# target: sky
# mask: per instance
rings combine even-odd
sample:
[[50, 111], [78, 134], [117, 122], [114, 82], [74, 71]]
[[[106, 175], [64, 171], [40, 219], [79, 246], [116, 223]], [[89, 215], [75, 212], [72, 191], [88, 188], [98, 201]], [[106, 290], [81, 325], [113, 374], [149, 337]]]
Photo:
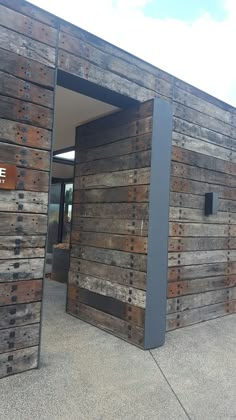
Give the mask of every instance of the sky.
[[231, 104], [236, 106], [236, 63], [235, 52], [236, 26], [236, 0], [65, 0], [31, 0], [30, 2], [106, 40], [187, 82]]

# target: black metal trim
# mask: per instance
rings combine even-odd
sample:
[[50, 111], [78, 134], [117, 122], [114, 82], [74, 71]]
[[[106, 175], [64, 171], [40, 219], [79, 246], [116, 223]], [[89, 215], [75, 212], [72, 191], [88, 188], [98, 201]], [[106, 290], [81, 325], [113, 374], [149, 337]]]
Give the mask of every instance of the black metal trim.
[[74, 166], [75, 162], [72, 160], [61, 158], [59, 158], [53, 157], [53, 163], [56, 163], [65, 165]]
[[141, 103], [140, 102], [128, 97], [91, 82], [74, 75], [70, 74], [58, 69], [57, 81], [57, 85], [73, 91], [84, 95], [120, 108], [126, 108], [136, 104]]
[[170, 184], [171, 158], [172, 134], [172, 107], [170, 103], [159, 98], [154, 98], [153, 116], [152, 139], [151, 173], [150, 178], [149, 213], [148, 243], [147, 266], [146, 304], [145, 317], [144, 348], [149, 349], [163, 345], [165, 340], [166, 322], [167, 279], [168, 275], [168, 244], [169, 222], [169, 206]]

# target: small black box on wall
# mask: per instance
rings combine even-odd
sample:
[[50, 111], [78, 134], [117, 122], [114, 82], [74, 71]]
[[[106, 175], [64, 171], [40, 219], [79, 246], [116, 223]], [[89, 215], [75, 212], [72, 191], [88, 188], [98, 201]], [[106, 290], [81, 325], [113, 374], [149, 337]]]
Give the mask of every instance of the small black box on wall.
[[210, 192], [205, 194], [205, 214], [206, 216], [213, 215], [217, 214], [218, 208], [218, 193], [214, 192]]

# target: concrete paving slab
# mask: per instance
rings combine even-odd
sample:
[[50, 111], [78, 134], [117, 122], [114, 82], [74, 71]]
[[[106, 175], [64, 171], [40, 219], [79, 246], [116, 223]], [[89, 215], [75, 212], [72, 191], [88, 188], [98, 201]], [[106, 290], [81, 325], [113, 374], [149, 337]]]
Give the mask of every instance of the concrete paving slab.
[[171, 386], [185, 408], [190, 418], [194, 420], [231, 420], [236, 419], [236, 315], [231, 315], [220, 318], [193, 326], [171, 332], [167, 334], [165, 346], [152, 351], [153, 356], [164, 373]]
[[47, 279], [46, 281], [42, 346], [42, 365], [40, 370], [31, 371], [4, 379], [0, 382], [1, 395], [0, 406], [0, 419], [23, 420], [41, 419], [48, 420], [60, 419], [71, 420], [133, 420], [159, 420], [185, 420], [187, 416], [160, 371], [150, 353], [141, 350], [75, 318], [65, 314], [65, 286]]

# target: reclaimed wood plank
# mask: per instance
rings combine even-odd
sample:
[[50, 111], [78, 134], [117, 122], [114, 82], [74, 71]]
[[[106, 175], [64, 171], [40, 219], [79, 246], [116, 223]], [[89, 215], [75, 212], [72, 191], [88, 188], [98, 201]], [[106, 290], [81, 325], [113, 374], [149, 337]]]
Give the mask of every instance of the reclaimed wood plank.
[[45, 247], [45, 243], [46, 239], [45, 235], [36, 235], [38, 236], [32, 235], [28, 236], [24, 235], [24, 236], [20, 235], [16, 236], [7, 236], [3, 235], [5, 236], [0, 236], [0, 248], [1, 252], [14, 248], [12, 247], [20, 246], [21, 249], [25, 249], [28, 251], [30, 248], [33, 251], [34, 248], [41, 248]]
[[30, 302], [41, 301], [42, 297], [42, 280], [29, 280], [25, 281], [20, 281], [14, 282], [0, 283], [0, 306], [4, 306], [8, 305], [26, 303]]
[[10, 260], [0, 260], [0, 284], [8, 281], [10, 282], [18, 280], [39, 279], [43, 278], [44, 264], [44, 258], [32, 258], [34, 259]]
[[26, 348], [24, 349], [11, 352], [7, 352], [0, 355], [0, 378], [11, 375], [23, 372], [32, 369], [36, 368], [38, 365], [38, 355], [39, 349], [37, 345], [33, 347]]
[[50, 109], [42, 106], [34, 104], [8, 97], [0, 95], [0, 117], [6, 119], [11, 119], [15, 121], [18, 121], [22, 123], [30, 123], [37, 126], [48, 129], [52, 129], [53, 113]]
[[89, 175], [75, 178], [75, 189], [79, 189], [102, 188], [106, 188], [118, 186], [137, 185], [149, 184], [150, 180], [150, 168], [142, 168], [138, 170], [129, 170], [118, 172], [107, 173], [103, 174]]
[[13, 145], [6, 143], [1, 142], [1, 148], [0, 161], [1, 163], [15, 165], [19, 167], [23, 167], [33, 169], [38, 169], [44, 171], [50, 171], [50, 152], [31, 148]]
[[128, 219], [143, 220], [147, 220], [149, 215], [148, 212], [148, 207], [149, 207], [147, 203], [111, 203], [99, 204], [95, 203], [89, 204], [75, 204], [73, 209], [74, 213], [74, 217], [81, 217], [86, 218], [97, 217], [113, 219], [113, 218], [118, 219]]
[[170, 222], [175, 222], [184, 223], [184, 222], [208, 224], [236, 224], [236, 214], [230, 212], [219, 212], [215, 215], [211, 215], [211, 217], [205, 216], [204, 209], [192, 209], [186, 208], [170, 207], [169, 218]]
[[52, 47], [35, 40], [33, 40], [29, 37], [25, 36], [3, 27], [0, 27], [0, 42], [1, 48], [6, 50], [36, 61], [46, 65], [55, 69], [56, 52], [55, 48]]
[[33, 346], [37, 346], [39, 343], [39, 324], [33, 324], [31, 325], [1, 330], [0, 331], [0, 353], [4, 353], [9, 351], [9, 349], [12, 351]]
[[168, 268], [168, 277], [169, 281], [175, 281], [195, 279], [207, 277], [230, 275], [236, 274], [236, 262], [228, 261], [221, 263], [210, 263], [194, 265], [185, 266], [181, 266], [177, 265], [177, 266]]
[[21, 190], [37, 192], [48, 192], [49, 186], [49, 172], [28, 169], [22, 168], [17, 168], [17, 175], [16, 190]]
[[21, 13], [34, 19], [44, 23], [50, 26], [57, 28], [59, 23], [58, 18], [54, 15], [34, 5], [23, 0], [11, 0], [9, 3], [9, 0], [1, 0], [1, 3], [10, 9], [16, 10], [16, 11]]
[[0, 119], [0, 138], [1, 140], [24, 146], [36, 148], [46, 150], [50, 150], [51, 146], [51, 138], [52, 134], [51, 131], [30, 125], [4, 119]]
[[48, 208], [48, 194], [43, 192], [37, 192], [37, 195], [33, 192], [27, 191], [19, 191], [0, 190], [0, 211], [5, 212], [31, 213], [36, 213], [47, 214]]
[[19, 99], [25, 101], [30, 102], [47, 107], [48, 108], [53, 108], [53, 91], [38, 86], [28, 81], [27, 82], [23, 80], [4, 72], [0, 71], [1, 84], [0, 87], [0, 94], [3, 95]]
[[76, 163], [80, 163], [79, 164], [96, 160], [97, 159], [102, 159], [116, 157], [130, 154], [148, 150], [151, 148], [151, 137], [153, 136], [149, 133], [138, 136], [128, 138], [109, 144], [109, 143], [105, 145], [94, 148], [83, 150], [80, 151], [76, 157]]
[[109, 159], [98, 159], [91, 162], [81, 163], [75, 167], [75, 176], [94, 174], [119, 171], [123, 171], [129, 169], [137, 169], [146, 167], [150, 167], [151, 163], [151, 151], [143, 151], [145, 152], [140, 152], [132, 154], [114, 157], [110, 157]]
[[175, 252], [194, 251], [192, 250], [200, 251], [207, 250], [205, 251], [212, 250], [210, 251], [217, 250], [232, 250], [236, 249], [236, 237], [228, 239], [229, 236], [221, 238], [217, 237], [197, 237], [193, 238], [185, 237], [175, 237], [169, 238], [169, 252]]
[[[171, 191], [175, 192], [202, 195], [208, 192], [217, 192], [219, 197], [219, 198], [231, 200], [236, 200], [236, 194], [235, 189], [221, 185], [218, 185], [205, 182], [201, 182], [178, 177], [171, 177]], [[80, 181], [81, 185], [83, 183]]]
[[140, 289], [145, 291], [146, 285], [146, 273], [138, 271], [131, 269], [114, 266], [109, 265], [81, 259], [71, 258], [70, 265], [70, 271], [75, 273], [79, 273], [86, 274], [90, 276], [100, 278], [105, 280], [109, 280], [112, 282], [116, 282], [127, 286], [131, 285], [132, 287]]
[[72, 225], [72, 241], [78, 239], [78, 236], [82, 231], [91, 232], [112, 233], [117, 234], [141, 236], [147, 236], [148, 230], [148, 225], [147, 221], [141, 219], [137, 220], [133, 219], [114, 219], [103, 218], [105, 219], [97, 218], [83, 218], [79, 216], [78, 218], [74, 219], [74, 223]]
[[98, 233], [94, 234], [94, 232], [79, 232], [76, 238], [73, 234], [71, 239], [72, 243], [76, 243], [80, 245], [92, 246], [100, 248], [110, 249], [136, 253], [147, 254], [147, 238], [137, 236], [127, 235], [118, 235], [112, 234]]
[[181, 266], [187, 265], [210, 264], [223, 262], [227, 262], [229, 257], [231, 261], [236, 261], [236, 250], [211, 250], [205, 251], [183, 252], [180, 253], [174, 252], [169, 253], [168, 258], [168, 263], [169, 267], [180, 265]]
[[47, 215], [35, 214], [22, 214], [20, 215], [17, 213], [0, 212], [0, 235], [15, 235], [19, 234], [23, 235], [47, 234]]
[[[222, 237], [228, 239], [229, 235], [229, 224], [224, 224], [192, 223], [181, 223], [183, 222], [178, 223], [170, 222], [169, 225], [169, 235], [171, 236], [183, 238], [181, 237], [207, 237], [212, 239], [215, 237], [217, 238]], [[236, 234], [236, 225], [230, 225], [230, 237], [234, 237]]]
[[54, 84], [55, 70], [43, 64], [9, 51], [0, 48], [0, 70], [18, 78], [46, 87], [53, 88]]
[[97, 248], [85, 246], [76, 247], [72, 245], [71, 252], [71, 256], [73, 257], [110, 265], [120, 267], [134, 269], [134, 270], [146, 272], [146, 265], [147, 261], [146, 259], [146, 255], [135, 254], [126, 252], [105, 249], [101, 248]]
[[149, 196], [149, 185], [136, 185], [138, 186], [119, 187], [99, 189], [81, 190], [75, 190], [74, 195], [74, 202], [75, 204], [79, 203], [83, 204], [84, 203], [107, 203], [126, 202], [124, 203], [133, 202], [148, 202]]
[[236, 286], [236, 279], [235, 275], [228, 276], [224, 276], [210, 277], [191, 280], [187, 280], [175, 282], [168, 282], [168, 290], [167, 292], [168, 298], [176, 297], [184, 295], [190, 295], [200, 293], [204, 293], [209, 291], [213, 291], [219, 289], [227, 288]]
[[4, 6], [0, 4], [0, 25], [17, 32], [30, 37], [31, 38], [49, 45], [55, 47], [57, 43], [57, 30], [45, 24], [35, 20], [27, 16], [17, 12]]
[[58, 52], [58, 68], [83, 79], [89, 80], [91, 82], [99, 85], [114, 91], [138, 101], [143, 102], [153, 98], [153, 91], [138, 85], [135, 83], [131, 82], [125, 78], [115, 74], [103, 69], [87, 60], [68, 53], [66, 51], [59, 49]]
[[174, 298], [168, 299], [167, 304], [167, 313], [170, 313], [192, 309], [205, 306], [211, 305], [222, 302], [226, 302], [227, 300], [231, 300], [235, 299], [235, 292], [236, 288], [232, 287], [232, 288], [223, 289], [219, 290], [215, 290], [207, 292], [191, 295], [181, 296]]
[[127, 321], [131, 324], [144, 328], [144, 310], [136, 306], [122, 302], [118, 300], [108, 296], [104, 296], [79, 287], [68, 285], [68, 297], [71, 307], [71, 302], [75, 307], [76, 303], [80, 303], [85, 304], [91, 307]]

